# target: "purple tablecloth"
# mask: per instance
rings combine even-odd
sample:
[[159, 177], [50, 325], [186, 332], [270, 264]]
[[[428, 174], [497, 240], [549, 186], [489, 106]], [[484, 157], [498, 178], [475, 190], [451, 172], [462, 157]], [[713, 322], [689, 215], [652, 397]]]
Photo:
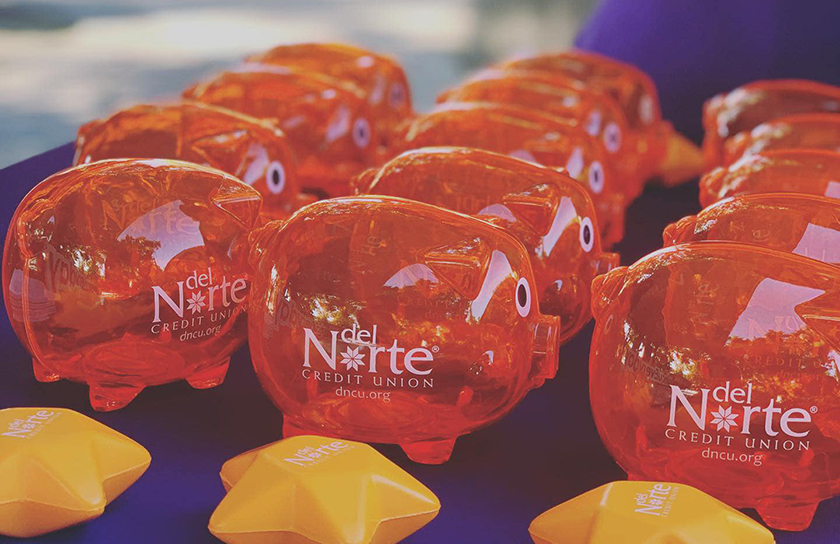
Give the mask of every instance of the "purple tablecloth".
[[[61, 406], [81, 411], [139, 441], [152, 453], [152, 465], [146, 474], [95, 521], [31, 540], [40, 543], [137, 544], [215, 542], [206, 529], [208, 518], [224, 494], [218, 473], [223, 462], [236, 454], [280, 438], [282, 416], [262, 392], [251, 367], [247, 349], [235, 354], [226, 383], [216, 389], [197, 391], [182, 383], [149, 388], [125, 409], [104, 414], [91, 411], [85, 386], [66, 382], [40, 384], [33, 379], [27, 354], [15, 337], [6, 318], [0, 318], [0, 340], [4, 357], [0, 367], [0, 408], [16, 406]], [[394, 446], [379, 449], [431, 488], [441, 499], [442, 511], [436, 519], [405, 542], [419, 544], [466, 543], [509, 544], [530, 542], [526, 531], [530, 521], [542, 511], [598, 485], [625, 477], [601, 445], [589, 408], [587, 370], [591, 325], [561, 349], [559, 376], [531, 394], [506, 418], [490, 427], [458, 440], [452, 460], [441, 466], [414, 465]], [[696, 210], [696, 183], [678, 188], [648, 190], [629, 210], [627, 238], [619, 248], [628, 263], [661, 245], [661, 231], [667, 223]], [[0, 214], [0, 232], [5, 232], [15, 207], [28, 190], [45, 177], [69, 165], [73, 151], [69, 144], [0, 171], [0, 186], [3, 192]], [[777, 533], [779, 544], [840, 543], [840, 498], [823, 502], [809, 531], [802, 533]]]

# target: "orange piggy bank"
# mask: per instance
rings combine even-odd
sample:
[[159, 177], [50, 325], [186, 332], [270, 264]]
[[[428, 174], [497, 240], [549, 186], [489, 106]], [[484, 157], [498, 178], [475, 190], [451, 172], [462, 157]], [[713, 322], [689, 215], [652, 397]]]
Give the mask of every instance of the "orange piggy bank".
[[835, 199], [806, 194], [790, 193], [761, 193], [737, 196], [720, 201], [706, 208], [695, 216], [688, 216], [666, 227], [663, 236], [664, 246], [704, 240], [725, 240], [749, 243], [808, 257], [832, 264], [840, 264], [840, 203]]
[[668, 480], [694, 486], [737, 508], [753, 508], [772, 529], [801, 530], [807, 528], [820, 501], [840, 494], [840, 387], [836, 375], [840, 333], [837, 316], [840, 299], [840, 268], [799, 255], [737, 242], [705, 241], [677, 245], [652, 253], [629, 267], [620, 267], [593, 280], [593, 312], [596, 322], [590, 355], [590, 396], [594, 420], [605, 446], [632, 480]]
[[277, 46], [265, 52], [249, 56], [246, 62], [284, 66], [304, 71], [320, 73], [352, 83], [364, 91], [368, 103], [374, 110], [375, 116], [372, 120], [386, 147], [391, 136], [398, 124], [413, 115], [410, 87], [405, 72], [396, 60], [388, 56], [350, 45], [331, 43], [301, 43]]
[[560, 118], [527, 108], [504, 104], [451, 102], [438, 105], [430, 113], [419, 115], [405, 126], [400, 147], [401, 151], [430, 146], [460, 146], [477, 148], [508, 155], [554, 168], [564, 168], [567, 173], [586, 187], [595, 202], [598, 221], [605, 245], [610, 246], [622, 239], [624, 230], [624, 216], [627, 203], [622, 184], [614, 174], [602, 144], [572, 120]]
[[185, 379], [195, 388], [213, 387], [223, 382], [232, 352], [244, 344], [246, 337], [245, 300], [249, 290], [250, 277], [247, 265], [247, 235], [259, 221], [260, 194], [253, 188], [220, 171], [190, 163], [158, 159], [118, 159], [84, 164], [53, 175], [35, 187], [22, 201], [12, 219], [6, 239], [3, 261], [3, 292], [13, 329], [32, 355], [35, 378], [47, 382], [63, 378], [89, 384], [91, 405], [97, 410], [113, 410], [127, 405], [144, 387]]
[[415, 462], [442, 463], [449, 458], [457, 437], [489, 424], [506, 414], [527, 392], [555, 374], [559, 319], [539, 314], [536, 285], [526, 249], [506, 231], [477, 219], [428, 204], [388, 197], [361, 196], [321, 201], [302, 208], [286, 222], [272, 222], [253, 233], [251, 259], [255, 272], [249, 303], [249, 342], [253, 363], [264, 389], [284, 414], [284, 435], [315, 434], [372, 442], [397, 443]]
[[718, 167], [700, 179], [699, 201], [704, 207], [726, 197], [742, 194], [774, 192], [805, 193], [840, 198], [840, 153], [824, 150], [796, 149], [782, 149], [770, 151], [764, 151], [744, 157], [726, 167]]
[[505, 228], [521, 242], [530, 254], [541, 312], [559, 316], [561, 324], [560, 342], [575, 334], [589, 319], [589, 287], [594, 276], [618, 265], [618, 254], [601, 252], [600, 234], [593, 219], [595, 211], [591, 199], [579, 183], [558, 171], [499, 154], [471, 148], [423, 148], [404, 153], [377, 169], [368, 170], [357, 182], [357, 192], [364, 194], [387, 195], [425, 202], [471, 215]]
[[372, 112], [363, 91], [351, 83], [317, 73], [296, 71], [282, 67], [247, 65], [236, 71], [225, 72], [208, 81], [184, 91], [185, 98], [242, 112], [255, 117], [271, 120], [285, 132], [297, 160], [297, 171], [303, 188], [320, 196], [335, 196], [349, 193], [349, 180], [365, 168], [379, 162], [378, 135], [371, 124]]
[[752, 131], [740, 133], [725, 143], [724, 165], [729, 165], [741, 158], [761, 152], [783, 149], [821, 149], [835, 151], [840, 150], [840, 114], [803, 114], [783, 117], [758, 125]]
[[587, 88], [583, 83], [540, 71], [485, 69], [466, 81], [438, 96], [438, 103], [451, 102], [484, 102], [508, 104], [536, 109], [554, 115], [573, 119], [592, 136], [600, 138], [611, 162], [625, 186], [624, 191], [629, 199], [635, 198], [641, 191], [644, 173], [640, 171], [639, 157], [635, 150], [635, 143], [623, 112], [618, 104], [610, 95]]
[[737, 88], [727, 93], [720, 94], [707, 101], [703, 109], [703, 124], [705, 132], [703, 150], [709, 168], [719, 165], [724, 161], [726, 142], [737, 134], [750, 131], [758, 125], [784, 116], [807, 113], [840, 113], [840, 88], [818, 82], [803, 80], [764, 80], [750, 83]]
[[80, 127], [76, 141], [75, 165], [110, 158], [160, 158], [184, 160], [217, 168], [238, 178], [259, 191], [263, 198], [263, 213], [272, 218], [285, 218], [299, 207], [313, 200], [311, 196], [300, 194], [294, 158], [285, 134], [268, 122], [233, 111], [195, 102], [186, 102], [172, 105], [139, 105], [117, 112], [108, 118], [90, 122]]

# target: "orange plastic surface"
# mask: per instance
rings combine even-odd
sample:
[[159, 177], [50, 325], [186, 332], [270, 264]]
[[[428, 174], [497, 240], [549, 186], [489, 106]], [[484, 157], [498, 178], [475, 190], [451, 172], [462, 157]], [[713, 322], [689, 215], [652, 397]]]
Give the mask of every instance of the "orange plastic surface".
[[771, 151], [765, 151], [743, 157], [729, 166], [717, 168], [700, 179], [699, 199], [702, 206], [708, 206], [721, 199], [741, 194], [776, 192], [805, 193], [840, 199], [840, 153], [823, 150], [793, 149], [782, 149]]
[[210, 518], [209, 529], [216, 537], [229, 544], [283, 543], [306, 544], [396, 544], [434, 519], [441, 508], [438, 498], [420, 482], [367, 444], [317, 436], [296, 436], [239, 455], [225, 463], [221, 471], [221, 479], [228, 493]]
[[705, 132], [703, 150], [709, 168], [723, 164], [726, 141], [742, 132], [748, 132], [760, 124], [785, 116], [808, 113], [840, 113], [840, 87], [807, 80], [763, 80], [749, 83], [726, 93], [722, 93], [707, 101], [703, 109], [703, 124]]
[[646, 172], [642, 172], [639, 156], [636, 152], [635, 134], [630, 131], [623, 111], [614, 99], [606, 93], [590, 90], [580, 82], [538, 71], [485, 69], [466, 81], [438, 95], [438, 103], [451, 102], [484, 102], [508, 104], [532, 108], [554, 115], [573, 119], [592, 136], [600, 138], [611, 162], [615, 166], [621, 182], [625, 183], [624, 191], [630, 200], [640, 193]]
[[665, 246], [694, 241], [711, 240], [726, 240], [754, 244], [819, 260], [831, 264], [840, 264], [840, 204], [838, 200], [814, 195], [787, 193], [766, 193], [739, 196], [721, 201], [705, 209], [695, 216], [688, 216], [666, 227], [663, 236]]
[[259, 220], [260, 195], [256, 190], [221, 171], [184, 162], [158, 159], [123, 159], [89, 163], [57, 173], [36, 186], [22, 201], [10, 223], [3, 259], [3, 288], [7, 311], [15, 332], [32, 354], [35, 377], [45, 383], [63, 378], [89, 384], [91, 405], [98, 410], [112, 410], [125, 406], [145, 387], [186, 378], [194, 388], [211, 387], [223, 382], [231, 353], [246, 341], [245, 302], [250, 282], [246, 259], [247, 234]]
[[232, 175], [257, 189], [263, 197], [263, 211], [268, 217], [278, 219], [287, 217], [300, 206], [313, 201], [311, 195], [301, 195], [294, 158], [285, 134], [270, 123], [234, 111], [194, 102], [168, 105], [138, 105], [118, 112], [107, 118], [90, 122], [80, 127], [76, 142], [75, 165], [111, 158], [155, 158], [178, 159], [214, 167]]
[[752, 131], [740, 133], [725, 143], [724, 165], [729, 165], [743, 157], [765, 151], [784, 149], [819, 149], [840, 152], [840, 114], [802, 114], [777, 118], [757, 126]]
[[386, 146], [389, 138], [398, 124], [413, 115], [410, 87], [405, 72], [397, 61], [389, 56], [346, 44], [326, 43], [301, 43], [289, 45], [281, 45], [262, 53], [249, 56], [245, 61], [257, 63], [284, 66], [310, 72], [322, 73], [338, 79], [351, 82], [364, 91], [368, 102], [374, 109], [376, 114], [373, 121]]
[[492, 152], [468, 148], [424, 148], [403, 153], [379, 169], [367, 171], [357, 182], [357, 191], [363, 194], [375, 194], [399, 197], [420, 201], [472, 215], [506, 229], [522, 243], [528, 251], [534, 271], [541, 312], [559, 316], [561, 321], [561, 342], [574, 334], [590, 320], [589, 299], [590, 285], [593, 277], [618, 265], [618, 254], [602, 252], [599, 232], [595, 221], [595, 211], [590, 197], [579, 183], [558, 171]]
[[596, 322], [590, 355], [590, 393], [593, 415], [604, 444], [631, 479], [673, 481], [694, 486], [737, 508], [753, 507], [772, 529], [801, 530], [807, 528], [820, 501], [840, 493], [840, 436], [837, 367], [840, 332], [837, 315], [840, 302], [840, 268], [797, 255], [741, 243], [708, 241], [678, 245], [650, 254], [628, 268], [623, 266], [593, 280], [593, 312]]
[[378, 163], [381, 158], [380, 143], [375, 124], [375, 111], [367, 102], [364, 91], [352, 83], [313, 72], [303, 72], [278, 66], [248, 64], [236, 71], [224, 72], [208, 81], [196, 85], [183, 92], [185, 98], [227, 108], [272, 121], [285, 132], [297, 160], [299, 180], [303, 188], [322, 196], [337, 196], [349, 193], [349, 179], [365, 168]]
[[40, 535], [97, 518], [104, 513], [105, 507], [143, 475], [151, 461], [149, 452], [131, 439], [104, 425], [75, 411], [59, 408], [27, 408], [0, 409], [0, 535], [25, 538]]
[[439, 104], [429, 113], [419, 115], [404, 128], [400, 151], [431, 146], [460, 146], [477, 148], [509, 155], [554, 168], [564, 168], [569, 175], [586, 186], [595, 203], [604, 244], [610, 247], [623, 237], [625, 209], [627, 202], [623, 187], [627, 185], [617, 178], [602, 144], [583, 130], [574, 120], [560, 118], [527, 108], [503, 104], [481, 103], [452, 103]]
[[448, 460], [457, 437], [493, 422], [509, 412], [525, 394], [555, 374], [560, 319], [539, 314], [536, 285], [526, 249], [506, 231], [477, 219], [428, 204], [388, 197], [361, 196], [322, 201], [304, 207], [286, 222], [272, 222], [253, 233], [252, 261], [255, 272], [249, 304], [249, 347], [260, 383], [284, 415], [284, 435], [316, 434], [369, 442], [397, 443], [417, 462], [440, 463]]

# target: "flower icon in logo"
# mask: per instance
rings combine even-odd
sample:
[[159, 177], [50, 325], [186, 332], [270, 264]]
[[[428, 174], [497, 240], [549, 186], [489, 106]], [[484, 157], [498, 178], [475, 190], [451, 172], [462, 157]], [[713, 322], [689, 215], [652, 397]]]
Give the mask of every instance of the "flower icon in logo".
[[736, 422], [738, 415], [733, 413], [731, 407], [725, 408], [719, 406], [717, 411], [711, 412], [713, 418], [711, 422], [714, 426], [716, 423], [716, 429], [719, 430], [723, 429], [728, 432], [731, 427], [735, 427], [737, 423]]
[[361, 361], [363, 356], [360, 352], [360, 348], [349, 348], [341, 354], [342, 359], [339, 363], [346, 365], [348, 369], [358, 370], [360, 366], [364, 366], [364, 362]]
[[188, 300], [187, 298], [187, 309], [192, 311], [192, 314], [202, 311], [205, 305], [205, 296], [195, 291]]

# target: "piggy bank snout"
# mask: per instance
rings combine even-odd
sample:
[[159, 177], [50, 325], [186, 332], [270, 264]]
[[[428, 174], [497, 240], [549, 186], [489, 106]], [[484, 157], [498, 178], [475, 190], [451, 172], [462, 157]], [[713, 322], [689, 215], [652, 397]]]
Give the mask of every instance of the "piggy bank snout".
[[608, 252], [603, 252], [593, 262], [595, 270], [595, 274], [598, 275], [605, 274], [618, 267], [620, 262], [620, 256], [618, 253]]
[[558, 317], [542, 315], [536, 325], [534, 329], [532, 365], [529, 377], [533, 388], [540, 387], [547, 379], [551, 379], [556, 375], [558, 368], [558, 361], [557, 350], [560, 342], [561, 324], [561, 319]]

